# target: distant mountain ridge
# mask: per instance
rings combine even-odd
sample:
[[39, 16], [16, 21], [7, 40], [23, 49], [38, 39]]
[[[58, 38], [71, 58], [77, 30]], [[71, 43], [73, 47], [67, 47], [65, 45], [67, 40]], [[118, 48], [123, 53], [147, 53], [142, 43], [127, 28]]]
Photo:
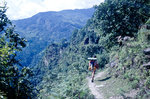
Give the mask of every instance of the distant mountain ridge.
[[16, 25], [16, 30], [21, 36], [26, 38], [28, 42], [27, 45], [28, 46], [24, 49], [24, 53], [22, 53], [19, 55], [19, 59], [23, 60], [23, 65], [29, 66], [32, 61], [33, 57], [40, 57], [35, 55], [39, 54], [42, 50], [43, 50], [52, 42], [59, 42], [63, 39], [65, 39], [69, 40], [70, 36], [71, 36], [74, 29], [78, 29], [85, 25], [86, 21], [91, 17], [94, 11], [94, 8], [88, 8], [90, 9], [85, 9], [67, 10], [59, 11], [57, 12], [53, 11], [45, 12], [41, 12], [29, 18], [24, 19], [16, 20], [13, 21], [13, 24]]

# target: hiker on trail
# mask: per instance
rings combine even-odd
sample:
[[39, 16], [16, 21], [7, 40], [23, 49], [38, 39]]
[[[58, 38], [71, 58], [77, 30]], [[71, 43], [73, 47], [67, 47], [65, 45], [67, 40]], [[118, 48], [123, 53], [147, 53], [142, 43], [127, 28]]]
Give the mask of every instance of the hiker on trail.
[[95, 55], [94, 58], [87, 58], [90, 60], [89, 63], [89, 70], [93, 71], [92, 72], [92, 78], [91, 82], [95, 81], [94, 80], [94, 76], [96, 71], [97, 68], [98, 70], [98, 66], [99, 67], [97, 63], [97, 59]]

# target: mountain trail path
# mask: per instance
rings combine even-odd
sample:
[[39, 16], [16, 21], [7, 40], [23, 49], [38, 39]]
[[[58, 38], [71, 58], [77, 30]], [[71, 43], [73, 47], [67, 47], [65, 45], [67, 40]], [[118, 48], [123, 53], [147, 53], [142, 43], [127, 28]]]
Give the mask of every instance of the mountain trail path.
[[[88, 86], [91, 92], [91, 94], [93, 94], [95, 98], [96, 99], [104, 99], [103, 95], [99, 89], [97, 88], [99, 87], [103, 87], [105, 85], [96, 85], [96, 83], [95, 82], [91, 82], [91, 77], [86, 78], [88, 79]], [[96, 74], [94, 79], [96, 80], [97, 78], [102, 77], [102, 76], [104, 73], [104, 71], [100, 72]]]

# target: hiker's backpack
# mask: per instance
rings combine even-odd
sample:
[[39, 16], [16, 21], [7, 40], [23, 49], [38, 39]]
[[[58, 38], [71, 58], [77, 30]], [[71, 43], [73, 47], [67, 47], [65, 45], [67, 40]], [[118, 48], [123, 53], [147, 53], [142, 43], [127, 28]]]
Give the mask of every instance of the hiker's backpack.
[[90, 64], [94, 65], [93, 66], [93, 68], [95, 64], [95, 60], [90, 60]]

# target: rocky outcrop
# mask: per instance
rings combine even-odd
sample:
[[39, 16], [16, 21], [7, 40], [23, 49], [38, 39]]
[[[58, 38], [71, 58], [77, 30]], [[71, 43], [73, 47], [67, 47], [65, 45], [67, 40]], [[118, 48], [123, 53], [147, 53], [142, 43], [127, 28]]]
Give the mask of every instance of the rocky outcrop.
[[[143, 51], [147, 58], [150, 58], [150, 48], [145, 48], [147, 49], [143, 49], [145, 50]], [[150, 62], [149, 62], [146, 64], [141, 65], [147, 69], [150, 69]]]
[[143, 49], [145, 50], [143, 51], [145, 55], [150, 55], [150, 48], [145, 48], [147, 49]]
[[128, 36], [123, 37], [121, 36], [117, 36], [119, 37], [115, 37], [117, 38], [117, 43], [118, 41], [119, 45], [125, 45], [129, 46], [127, 45], [129, 41], [130, 41], [130, 42], [134, 40], [135, 39]]
[[150, 69], [150, 62], [146, 64], [143, 64], [143, 68], [144, 67], [148, 69]]

